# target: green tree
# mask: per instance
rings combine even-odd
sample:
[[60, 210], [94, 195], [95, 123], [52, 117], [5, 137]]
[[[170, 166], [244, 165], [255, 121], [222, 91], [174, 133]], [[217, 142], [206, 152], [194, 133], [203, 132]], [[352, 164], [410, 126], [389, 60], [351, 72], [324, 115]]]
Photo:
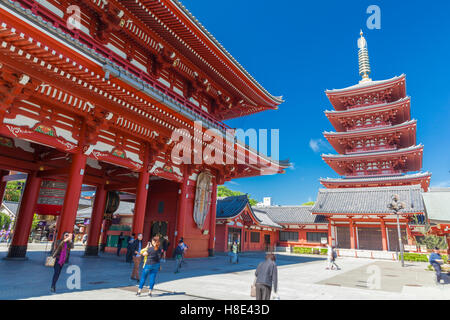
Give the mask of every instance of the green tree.
[[37, 226], [40, 221], [40, 219], [39, 219], [37, 214], [34, 214], [32, 224], [32, 226], [31, 230], [35, 230]]
[[[218, 186], [217, 191], [217, 197], [226, 197], [235, 196], [244, 195], [244, 193], [237, 191], [235, 191], [231, 190], [224, 186]], [[252, 198], [251, 198], [249, 194], [247, 194], [248, 198], [249, 198], [249, 202], [251, 206], [255, 206], [258, 202], [258, 201]]]
[[4, 200], [8, 201], [19, 202], [20, 200], [20, 196], [22, 189], [24, 186], [24, 181], [8, 181], [6, 187], [4, 196]]
[[416, 237], [417, 243], [420, 245], [426, 245], [427, 249], [434, 249], [432, 248], [437, 247], [440, 249], [447, 249], [447, 245], [445, 237], [438, 236], [434, 235], [426, 235], [422, 237]]
[[2, 212], [0, 212], [0, 229], [5, 228], [3, 229], [8, 229], [11, 222], [12, 221], [10, 217], [6, 214]]
[[303, 203], [302, 206], [312, 206], [316, 203], [313, 201], [308, 201], [310, 202]]

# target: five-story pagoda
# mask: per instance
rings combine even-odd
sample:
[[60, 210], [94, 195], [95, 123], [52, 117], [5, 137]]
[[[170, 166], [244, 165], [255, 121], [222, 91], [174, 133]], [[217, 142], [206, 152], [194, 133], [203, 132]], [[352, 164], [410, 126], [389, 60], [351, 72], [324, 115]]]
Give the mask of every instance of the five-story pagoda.
[[[422, 165], [423, 145], [416, 145], [416, 127], [417, 121], [410, 118], [410, 97], [406, 96], [405, 75], [379, 81], [372, 81], [369, 76], [371, 72], [366, 41], [361, 31], [361, 36], [358, 40], [359, 73], [363, 79], [356, 85], [342, 89], [327, 90], [326, 94], [335, 110], [324, 112], [337, 132], [324, 132], [324, 136], [339, 154], [322, 154], [323, 160], [343, 178], [335, 179], [328, 178], [319, 180], [326, 188], [376, 187], [381, 186], [421, 185], [422, 189], [427, 190], [429, 185], [431, 174], [427, 172], [420, 172]], [[412, 171], [418, 171], [413, 174], [406, 174]]]

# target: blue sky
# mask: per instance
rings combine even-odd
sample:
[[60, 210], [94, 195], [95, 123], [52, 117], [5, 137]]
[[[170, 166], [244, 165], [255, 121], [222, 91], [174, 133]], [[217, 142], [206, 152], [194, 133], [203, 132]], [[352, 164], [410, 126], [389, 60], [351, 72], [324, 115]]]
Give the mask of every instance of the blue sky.
[[[373, 81], [387, 79], [403, 73], [407, 74], [407, 94], [411, 96], [411, 116], [418, 120], [417, 142], [424, 144], [423, 170], [433, 172], [431, 186], [450, 186], [450, 64], [449, 60], [450, 44], [450, 1], [342, 1], [244, 0], [213, 1], [209, 0], [186, 1], [182, 2], [240, 63], [273, 95], [283, 95], [286, 101], [277, 111], [269, 111], [227, 122], [230, 126], [238, 128], [280, 128], [280, 159], [289, 158], [294, 164], [294, 168], [281, 175], [241, 179], [225, 184], [232, 189], [248, 193], [259, 201], [265, 196], [272, 196], [275, 203], [282, 205], [297, 205], [315, 199], [320, 185], [318, 178], [339, 176], [321, 160], [321, 153], [334, 152], [323, 137], [321, 132], [334, 130], [324, 114], [324, 110], [332, 108], [324, 93], [325, 89], [341, 88], [356, 84], [359, 80], [357, 58], [357, 40], [361, 27], [368, 42]], [[381, 10], [381, 30], [368, 30], [365, 23], [369, 16], [365, 11], [369, 5], [378, 5]], [[318, 142], [319, 150], [314, 151], [310, 146], [311, 139]]]

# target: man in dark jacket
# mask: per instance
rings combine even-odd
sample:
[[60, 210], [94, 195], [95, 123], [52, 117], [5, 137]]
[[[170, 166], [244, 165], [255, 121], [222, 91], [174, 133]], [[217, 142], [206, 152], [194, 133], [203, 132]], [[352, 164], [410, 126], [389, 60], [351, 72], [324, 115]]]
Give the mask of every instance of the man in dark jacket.
[[255, 272], [256, 280], [256, 300], [270, 300], [271, 292], [273, 287], [275, 295], [277, 293], [278, 279], [276, 262], [276, 258], [274, 254], [268, 253], [264, 262], [261, 262], [258, 266]]
[[133, 252], [133, 244], [135, 240], [135, 235], [134, 233], [130, 236], [128, 236], [127, 241], [127, 249], [126, 258], [126, 262], [130, 263], [132, 262]]
[[143, 243], [143, 236], [140, 232], [137, 239], [132, 243], [131, 249], [133, 256], [133, 260], [134, 264], [133, 269], [131, 276], [131, 279], [134, 280], [138, 281], [140, 280], [139, 273], [139, 269], [140, 263], [142, 258], [140, 253], [143, 248], [144, 248]]

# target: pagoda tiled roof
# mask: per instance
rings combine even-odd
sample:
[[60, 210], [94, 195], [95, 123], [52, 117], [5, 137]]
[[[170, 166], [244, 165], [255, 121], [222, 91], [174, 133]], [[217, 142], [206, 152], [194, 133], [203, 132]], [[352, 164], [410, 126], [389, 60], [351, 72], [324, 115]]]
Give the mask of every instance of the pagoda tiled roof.
[[395, 150], [380, 151], [370, 152], [361, 153], [349, 154], [322, 154], [322, 157], [329, 158], [355, 158], [363, 156], [366, 157], [373, 156], [377, 156], [388, 155], [393, 154], [394, 155], [421, 149], [423, 148], [423, 144], [421, 144], [409, 147]]
[[340, 115], [344, 115], [348, 113], [352, 113], [362, 111], [368, 111], [376, 108], [385, 107], [390, 107], [403, 102], [410, 100], [410, 96], [406, 96], [395, 101], [387, 103], [383, 103], [366, 106], [344, 110], [325, 110], [324, 113], [327, 114]]
[[431, 172], [420, 172], [418, 173], [401, 175], [399, 176], [379, 176], [375, 177], [355, 178], [350, 177], [346, 178], [320, 178], [320, 182], [333, 183], [352, 183], [375, 182], [390, 181], [407, 180], [412, 179], [423, 178], [431, 176]]
[[392, 126], [381, 126], [357, 130], [338, 132], [330, 131], [332, 132], [326, 131], [322, 132], [327, 135], [334, 135], [338, 136], [347, 135], [358, 135], [362, 134], [375, 133], [379, 131], [389, 130], [394, 130], [403, 128], [409, 126], [409, 125], [417, 123], [417, 120], [414, 119]]
[[324, 91], [328, 94], [329, 93], [343, 93], [347, 91], [357, 90], [360, 89], [364, 89], [374, 87], [379, 85], [386, 84], [390, 83], [405, 77], [407, 75], [403, 74], [402, 75], [394, 77], [389, 79], [383, 80], [373, 81], [361, 82], [355, 85], [340, 89], [336, 89], [328, 90]]
[[264, 213], [268, 215], [273, 221], [279, 224], [313, 224], [328, 223], [325, 217], [321, 215], [313, 215], [311, 212], [312, 206], [270, 206], [268, 207], [253, 207], [254, 213]]
[[406, 208], [400, 212], [409, 213], [424, 213], [424, 206], [421, 193], [422, 189], [416, 184], [411, 186], [395, 186], [385, 187], [363, 188], [349, 188], [327, 189], [319, 189], [317, 200], [312, 210], [312, 214], [393, 214], [392, 210], [388, 209], [388, 204], [391, 203], [393, 194], [399, 194], [400, 201], [405, 202]]

